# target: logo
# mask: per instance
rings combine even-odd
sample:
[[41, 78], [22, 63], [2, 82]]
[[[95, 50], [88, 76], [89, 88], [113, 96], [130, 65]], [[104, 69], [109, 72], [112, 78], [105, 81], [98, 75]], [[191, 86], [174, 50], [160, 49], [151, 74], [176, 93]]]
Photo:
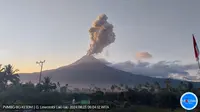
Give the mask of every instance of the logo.
[[196, 95], [194, 93], [190, 92], [187, 92], [185, 93], [181, 96], [180, 103], [182, 107], [186, 110], [193, 110], [195, 107], [196, 109], [196, 107], [198, 104], [198, 99]]

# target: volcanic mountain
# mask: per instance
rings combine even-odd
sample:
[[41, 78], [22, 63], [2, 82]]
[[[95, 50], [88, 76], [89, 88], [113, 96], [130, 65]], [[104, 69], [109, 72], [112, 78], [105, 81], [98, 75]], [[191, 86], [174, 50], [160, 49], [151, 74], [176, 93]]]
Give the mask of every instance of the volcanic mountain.
[[[107, 66], [106, 63], [100, 60], [95, 58], [92, 56], [83, 56], [82, 58], [71, 64], [67, 66], [65, 66], [55, 69], [45, 71], [41, 72], [43, 77], [47, 76], [51, 77], [53, 82], [59, 82], [62, 84], [69, 84], [88, 85], [93, 84], [97, 85], [101, 85], [120, 84], [125, 84], [132, 85], [143, 84], [147, 82], [153, 82], [158, 81], [162, 85], [164, 85], [164, 79], [153, 78], [147, 76], [137, 75], [127, 72], [123, 71]], [[30, 73], [28, 74], [20, 74], [20, 77], [23, 82], [31, 81], [34, 82], [38, 82], [39, 74], [40, 73]], [[177, 84], [181, 81], [173, 80], [172, 81], [172, 82]]]

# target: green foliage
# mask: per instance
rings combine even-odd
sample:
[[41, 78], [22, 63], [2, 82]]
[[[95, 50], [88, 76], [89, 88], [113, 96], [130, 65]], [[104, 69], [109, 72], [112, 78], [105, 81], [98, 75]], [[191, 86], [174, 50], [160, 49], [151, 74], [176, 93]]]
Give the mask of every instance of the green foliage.
[[57, 88], [56, 84], [51, 82], [51, 78], [49, 77], [44, 77], [44, 79], [41, 84], [38, 85], [38, 87], [42, 90], [40, 91], [49, 92], [55, 90]]
[[12, 85], [18, 84], [20, 80], [19, 77], [19, 76], [16, 72], [20, 71], [18, 69], [14, 69], [14, 68], [13, 66], [9, 64], [9, 65], [4, 66], [4, 68], [1, 68], [1, 65], [0, 68], [0, 91], [4, 91], [5, 90]]

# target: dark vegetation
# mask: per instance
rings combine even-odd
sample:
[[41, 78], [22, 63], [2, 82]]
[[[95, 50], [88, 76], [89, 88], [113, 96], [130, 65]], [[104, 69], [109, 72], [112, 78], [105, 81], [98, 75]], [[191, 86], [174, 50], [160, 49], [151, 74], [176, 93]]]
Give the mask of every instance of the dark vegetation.
[[[69, 92], [69, 85], [67, 84], [63, 86], [60, 85], [59, 82], [55, 83], [52, 82], [50, 77], [45, 77], [41, 83], [42, 84], [34, 84], [30, 82], [26, 83], [20, 83], [20, 77], [16, 72], [19, 70], [15, 70], [12, 65], [8, 65], [0, 69], [0, 104], [70, 104], [74, 98], [78, 101], [82, 99], [87, 100], [85, 99], [90, 99], [91, 104], [106, 104], [110, 105], [111, 109], [106, 112], [123, 112], [121, 111], [128, 112], [147, 112], [147, 110], [144, 110], [145, 108], [150, 107], [148, 112], [152, 112], [150, 108], [163, 109], [170, 111], [179, 112], [185, 112], [176, 110], [181, 108], [179, 101], [182, 94], [189, 91], [194, 92], [200, 98], [200, 91], [196, 88], [194, 88], [192, 83], [188, 82], [181, 82], [177, 88], [172, 87], [170, 84], [170, 79], [166, 79], [166, 88], [161, 88], [158, 82], [151, 83], [147, 83], [143, 85], [138, 85], [134, 87], [130, 87], [127, 85], [122, 84], [116, 85], [112, 85], [109, 89], [94, 87], [90, 89], [90, 93], [86, 93], [78, 92], [77, 93]], [[75, 88], [77, 91], [81, 89]], [[139, 111], [136, 109], [141, 108]], [[142, 109], [145, 111], [140, 110]], [[157, 112], [153, 110], [152, 111]], [[143, 107], [140, 106], [145, 106]]]

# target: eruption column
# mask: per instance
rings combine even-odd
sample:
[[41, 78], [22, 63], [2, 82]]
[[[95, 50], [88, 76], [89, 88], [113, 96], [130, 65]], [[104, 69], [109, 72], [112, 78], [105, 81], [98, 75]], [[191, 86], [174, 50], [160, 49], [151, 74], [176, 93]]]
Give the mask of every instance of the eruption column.
[[101, 53], [105, 47], [109, 45], [115, 41], [115, 33], [113, 31], [113, 25], [107, 22], [109, 21], [107, 21], [108, 17], [104, 14], [103, 14], [99, 16], [98, 16], [96, 20], [93, 22], [92, 26], [89, 30], [90, 36], [91, 41], [89, 50], [87, 51], [87, 55], [91, 55]]

